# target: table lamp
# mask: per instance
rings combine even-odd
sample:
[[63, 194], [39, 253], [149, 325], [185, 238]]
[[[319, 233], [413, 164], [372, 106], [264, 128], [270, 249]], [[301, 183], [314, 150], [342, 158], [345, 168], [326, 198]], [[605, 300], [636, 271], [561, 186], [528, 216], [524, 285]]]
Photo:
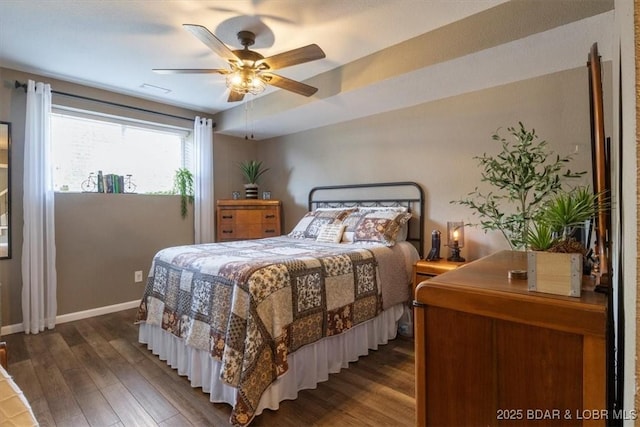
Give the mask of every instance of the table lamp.
[[447, 239], [448, 241], [447, 246], [449, 246], [451, 250], [451, 256], [447, 258], [447, 261], [458, 262], [465, 262], [466, 260], [460, 256], [460, 250], [464, 245], [464, 222], [460, 221], [454, 222], [447, 222]]

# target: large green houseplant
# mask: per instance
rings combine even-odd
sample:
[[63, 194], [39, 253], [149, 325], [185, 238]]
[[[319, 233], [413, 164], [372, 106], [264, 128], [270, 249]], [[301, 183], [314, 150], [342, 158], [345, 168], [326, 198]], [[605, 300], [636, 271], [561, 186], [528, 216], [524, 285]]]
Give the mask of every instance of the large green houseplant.
[[539, 140], [534, 128], [528, 131], [520, 121], [517, 127], [507, 127], [510, 139], [503, 137], [497, 132], [491, 138], [501, 144], [501, 151], [495, 155], [484, 154], [476, 157], [481, 169], [481, 181], [492, 187], [488, 190], [481, 190], [477, 187], [464, 198], [451, 202], [469, 207], [480, 220], [479, 225], [484, 231], [499, 230], [510, 245], [511, 249], [518, 250], [525, 249], [531, 222], [537, 220], [542, 203], [562, 189], [563, 179], [578, 178], [587, 172], [573, 172], [565, 166], [573, 159], [570, 155], [562, 157], [549, 150], [547, 141]]

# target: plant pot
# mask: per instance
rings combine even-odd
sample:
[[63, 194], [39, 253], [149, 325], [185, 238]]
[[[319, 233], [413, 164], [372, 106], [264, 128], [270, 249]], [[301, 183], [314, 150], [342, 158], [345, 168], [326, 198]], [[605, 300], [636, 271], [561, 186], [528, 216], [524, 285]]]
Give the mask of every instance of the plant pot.
[[528, 290], [533, 291], [575, 297], [580, 297], [583, 267], [583, 258], [582, 254], [576, 253], [558, 253], [531, 251], [527, 254], [528, 270]]
[[246, 184], [244, 185], [245, 191], [245, 198], [248, 199], [258, 199], [258, 188], [257, 184]]

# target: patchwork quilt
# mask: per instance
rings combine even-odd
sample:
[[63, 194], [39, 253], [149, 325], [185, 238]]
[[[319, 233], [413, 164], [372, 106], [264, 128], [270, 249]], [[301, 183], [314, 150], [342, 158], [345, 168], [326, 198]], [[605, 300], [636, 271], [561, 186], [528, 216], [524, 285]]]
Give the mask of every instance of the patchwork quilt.
[[[208, 352], [221, 362], [221, 380], [237, 389], [236, 403], [230, 421], [235, 425], [246, 425], [252, 420], [263, 391], [288, 369], [287, 355], [299, 348], [327, 336], [338, 334], [378, 315], [383, 307], [378, 265], [374, 250], [363, 246], [323, 244], [310, 240], [280, 237], [265, 239], [185, 246], [163, 249], [154, 258], [136, 320], [158, 326], [184, 340], [185, 344]], [[405, 272], [402, 284], [407, 284]]]

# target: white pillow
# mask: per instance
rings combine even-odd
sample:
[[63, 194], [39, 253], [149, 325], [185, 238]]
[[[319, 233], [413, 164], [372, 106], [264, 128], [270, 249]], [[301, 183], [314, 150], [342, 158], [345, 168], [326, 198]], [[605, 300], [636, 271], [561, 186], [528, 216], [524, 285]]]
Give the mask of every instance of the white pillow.
[[340, 243], [345, 226], [344, 224], [327, 224], [322, 226], [315, 241], [326, 243]]

